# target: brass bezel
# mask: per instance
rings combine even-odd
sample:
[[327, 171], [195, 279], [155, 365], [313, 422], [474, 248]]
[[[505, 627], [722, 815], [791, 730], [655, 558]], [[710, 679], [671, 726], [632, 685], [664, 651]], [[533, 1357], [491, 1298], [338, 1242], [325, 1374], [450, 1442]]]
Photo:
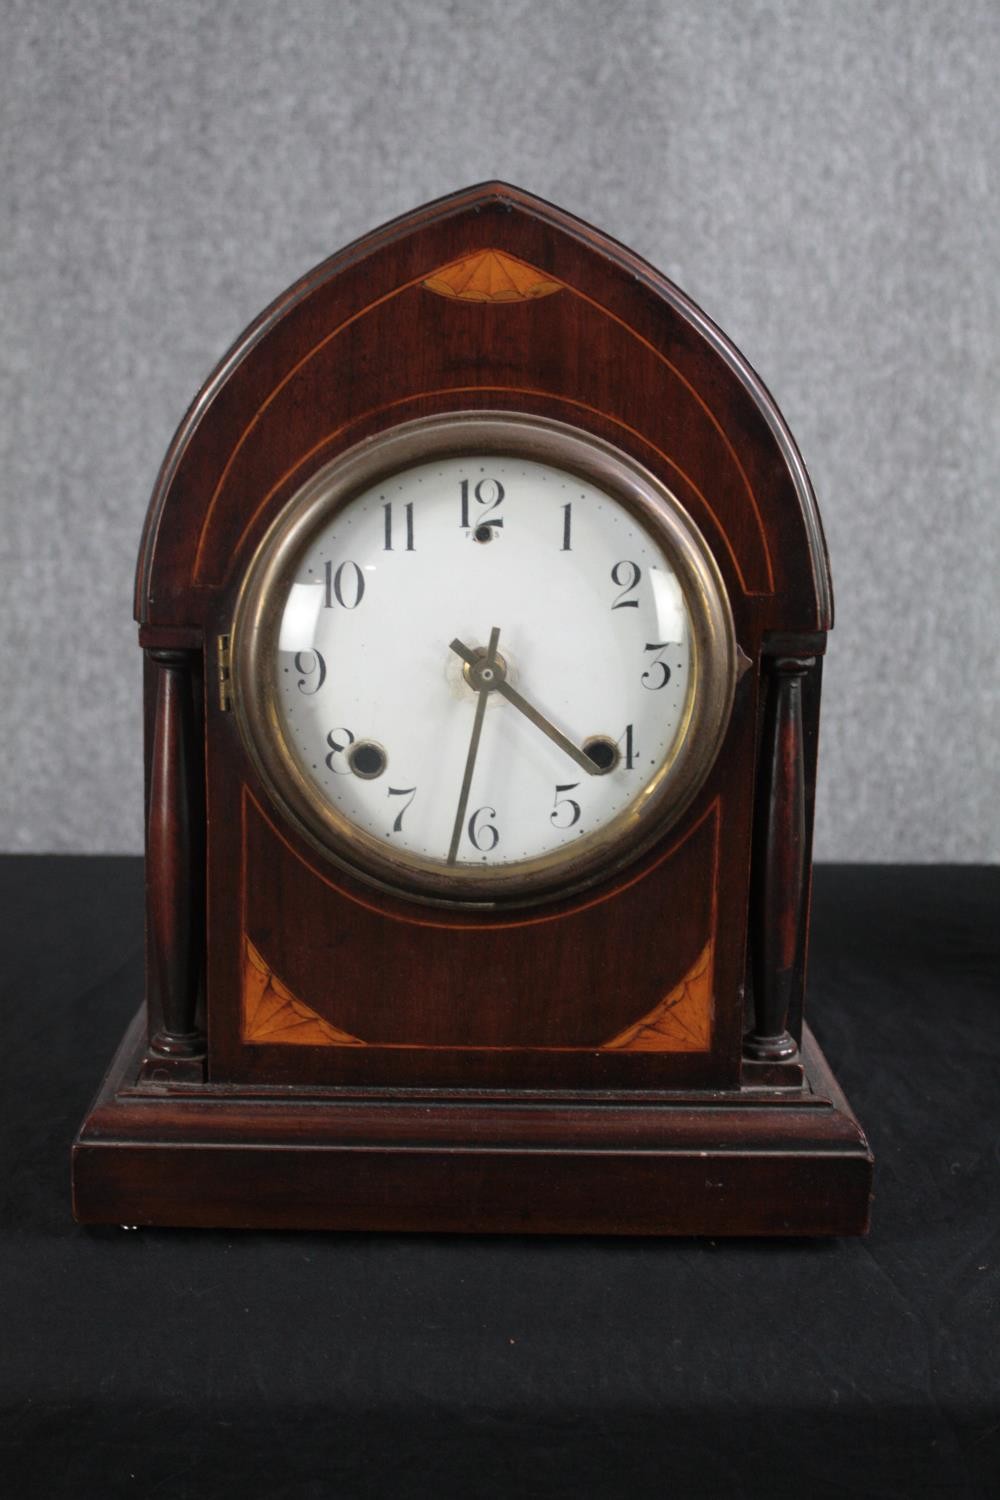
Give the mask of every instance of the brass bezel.
[[[737, 674], [737, 650], [731, 612], [721, 574], [704, 538], [676, 497], [648, 470], [607, 442], [559, 421], [508, 412], [459, 411], [406, 422], [357, 444], [313, 474], [278, 514], [255, 552], [240, 587], [232, 624], [232, 679], [235, 716], [244, 745], [274, 803], [322, 856], [361, 880], [393, 894], [432, 905], [488, 908], [521, 906], [560, 899], [607, 878], [643, 854], [686, 810], [711, 769], [728, 725]], [[438, 458], [462, 456], [471, 450], [546, 462], [588, 480], [630, 511], [654, 536], [678, 573], [692, 623], [692, 668], [683, 720], [670, 753], [637, 798], [618, 816], [567, 851], [559, 850], [506, 867], [452, 867], [393, 849], [353, 824], [320, 794], [285, 737], [277, 708], [274, 641], [288, 584], [315, 528], [370, 486], [401, 470]]]

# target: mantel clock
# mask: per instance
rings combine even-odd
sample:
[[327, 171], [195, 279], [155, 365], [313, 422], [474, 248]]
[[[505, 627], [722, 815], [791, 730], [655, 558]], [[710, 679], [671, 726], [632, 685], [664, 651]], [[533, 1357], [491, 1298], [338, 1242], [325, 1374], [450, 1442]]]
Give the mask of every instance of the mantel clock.
[[146, 997], [74, 1146], [74, 1209], [80, 1221], [178, 1225], [684, 1234], [861, 1233], [867, 1224], [872, 1156], [802, 1017], [821, 663], [832, 612], [828, 566], [814, 495], [794, 444], [769, 395], [732, 345], [675, 287], [614, 241], [520, 190], [493, 182], [426, 206], [359, 241], [298, 282], [247, 331], [196, 398], [167, 454], [149, 509], [137, 573], [136, 610], [145, 662], [147, 885]]

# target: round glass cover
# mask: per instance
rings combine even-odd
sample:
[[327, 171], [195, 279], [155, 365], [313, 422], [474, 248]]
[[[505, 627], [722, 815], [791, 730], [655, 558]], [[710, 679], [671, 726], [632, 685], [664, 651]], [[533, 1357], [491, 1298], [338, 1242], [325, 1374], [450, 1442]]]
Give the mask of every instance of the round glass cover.
[[685, 807], [714, 759], [731, 704], [735, 650], [725, 591], [704, 541], [673, 496], [618, 451], [563, 425], [504, 415], [460, 414], [405, 425], [360, 446], [315, 475], [279, 516], [251, 565], [233, 623], [236, 706], [245, 740], [275, 800], [323, 851], [368, 878], [423, 899], [486, 903], [569, 892], [632, 856]]

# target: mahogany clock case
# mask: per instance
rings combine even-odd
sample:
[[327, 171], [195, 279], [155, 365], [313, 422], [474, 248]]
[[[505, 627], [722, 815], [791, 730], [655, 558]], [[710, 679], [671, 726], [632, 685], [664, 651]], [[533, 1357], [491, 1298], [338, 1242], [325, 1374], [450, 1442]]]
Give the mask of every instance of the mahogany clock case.
[[[83, 1222], [547, 1232], [805, 1234], [864, 1232], [873, 1170], [867, 1143], [802, 1020], [821, 660], [832, 615], [827, 561], [814, 497], [793, 441], [766, 390], [728, 341], [679, 291], [629, 251], [548, 204], [494, 182], [453, 195], [390, 224], [325, 262], [264, 313], [223, 361], [182, 422], [154, 488], [140, 555], [135, 602], [145, 662], [147, 841], [147, 995], [73, 1148], [74, 1213]], [[232, 621], [242, 582], [267, 530], [309, 478], [339, 456], [406, 423], [450, 414], [498, 413], [562, 424], [617, 451], [676, 497], [712, 554], [728, 599], [741, 666], [721, 747], [695, 796], [652, 845], [586, 887], [536, 904], [435, 908], [329, 859], [271, 797], [233, 714]]]

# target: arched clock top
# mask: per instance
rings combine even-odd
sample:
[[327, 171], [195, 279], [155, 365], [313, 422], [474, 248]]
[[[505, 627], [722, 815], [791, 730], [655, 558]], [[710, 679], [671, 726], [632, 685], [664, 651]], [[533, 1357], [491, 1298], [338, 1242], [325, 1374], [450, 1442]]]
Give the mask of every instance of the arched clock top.
[[186, 413], [165, 459], [149, 506], [136, 579], [135, 614], [143, 625], [200, 628], [217, 610], [274, 517], [313, 473], [358, 442], [412, 419], [458, 410], [511, 410], [562, 421], [611, 442], [652, 471], [684, 504], [715, 552], [747, 644], [766, 632], [821, 632], [832, 624], [832, 599], [825, 546], [814, 494], [797, 447], [765, 386], [729, 340], [681, 291], [635, 254], [578, 219], [517, 188], [494, 181], [451, 195], [366, 235], [306, 274], [254, 322], [224, 358]]

